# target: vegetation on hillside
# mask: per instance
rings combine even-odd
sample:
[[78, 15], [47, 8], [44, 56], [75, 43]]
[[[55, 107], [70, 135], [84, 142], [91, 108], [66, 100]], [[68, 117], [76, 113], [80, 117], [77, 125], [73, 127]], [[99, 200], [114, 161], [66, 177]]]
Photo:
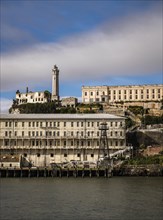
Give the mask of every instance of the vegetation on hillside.
[[147, 157], [141, 156], [128, 160], [127, 159], [124, 163], [124, 165], [143, 165], [154, 164], [158, 164], [163, 165], [163, 155], [155, 155], [153, 156], [149, 156]]
[[[15, 108], [19, 109], [20, 113], [27, 113], [25, 114], [32, 113], [55, 113], [56, 111], [56, 106], [55, 102], [49, 102], [47, 103], [28, 103], [15, 106]], [[9, 112], [10, 114], [12, 110], [12, 106], [9, 110]]]
[[163, 124], [163, 115], [161, 116], [153, 116], [147, 115], [143, 117], [142, 118], [141, 120], [142, 124], [148, 125], [157, 124]]
[[128, 118], [126, 120], [126, 128], [130, 128], [136, 124], [132, 119]]

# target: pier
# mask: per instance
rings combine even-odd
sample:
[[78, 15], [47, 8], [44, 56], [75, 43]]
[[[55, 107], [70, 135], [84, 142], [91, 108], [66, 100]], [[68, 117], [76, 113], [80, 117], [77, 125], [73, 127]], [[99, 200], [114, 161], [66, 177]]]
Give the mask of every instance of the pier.
[[8, 178], [13, 177], [11, 178], [23, 177], [21, 178], [26, 177], [30, 178], [35, 177], [39, 178], [40, 177], [52, 177], [50, 178], [59, 177], [59, 178], [66, 177], [75, 177], [73, 178], [82, 177], [80, 178], [89, 177], [89, 178], [96, 177], [103, 177], [108, 178], [112, 176], [113, 175], [112, 170], [108, 169], [63, 169], [41, 168], [35, 168], [37, 169], [29, 168], [1, 168], [0, 171], [0, 177], [3, 178]]

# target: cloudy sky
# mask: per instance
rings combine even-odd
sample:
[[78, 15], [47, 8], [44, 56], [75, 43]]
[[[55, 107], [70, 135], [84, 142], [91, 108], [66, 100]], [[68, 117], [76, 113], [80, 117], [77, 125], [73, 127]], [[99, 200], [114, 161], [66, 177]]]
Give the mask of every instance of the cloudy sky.
[[68, 0], [64, 1], [51, 0], [19, 1], [1, 0], [1, 87], [1, 109], [3, 113], [11, 104], [17, 89], [24, 93], [27, 86], [33, 91], [43, 91], [46, 89], [51, 91], [51, 70], [56, 63], [60, 70], [60, 96], [72, 96], [81, 97], [81, 85], [117, 85], [140, 84], [158, 84], [163, 83], [163, 68], [162, 64], [163, 54], [163, 47], [162, 43], [163, 39], [163, 2], [158, 0], [156, 1], [138, 0], [96, 1], [92, 0], [88, 1], [72, 1]]

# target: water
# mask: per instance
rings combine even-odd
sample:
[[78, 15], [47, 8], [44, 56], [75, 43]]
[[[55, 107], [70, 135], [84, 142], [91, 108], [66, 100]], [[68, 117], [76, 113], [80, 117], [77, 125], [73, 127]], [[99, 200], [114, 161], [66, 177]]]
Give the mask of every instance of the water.
[[1, 203], [0, 210], [1, 214], [0, 215], [2, 220], [65, 220], [69, 219], [86, 220], [159, 220], [163, 219], [163, 177], [114, 177], [109, 179], [101, 178], [64, 178], [2, 178], [0, 187], [1, 195], [0, 199]]

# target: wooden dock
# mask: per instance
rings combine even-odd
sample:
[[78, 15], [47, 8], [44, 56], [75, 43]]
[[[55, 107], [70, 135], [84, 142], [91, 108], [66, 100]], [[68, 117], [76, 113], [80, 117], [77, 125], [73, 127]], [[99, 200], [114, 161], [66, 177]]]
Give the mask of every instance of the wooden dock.
[[14, 178], [19, 177], [30, 177], [28, 178], [35, 177], [52, 177], [50, 178], [57, 177], [76, 177], [74, 178], [80, 177], [84, 178], [85, 177], [103, 177], [107, 178], [112, 176], [113, 175], [111, 170], [107, 169], [61, 169], [43, 168], [34, 168], [36, 169], [30, 168], [1, 168], [0, 171], [0, 176], [1, 178], [5, 178], [14, 177]]

